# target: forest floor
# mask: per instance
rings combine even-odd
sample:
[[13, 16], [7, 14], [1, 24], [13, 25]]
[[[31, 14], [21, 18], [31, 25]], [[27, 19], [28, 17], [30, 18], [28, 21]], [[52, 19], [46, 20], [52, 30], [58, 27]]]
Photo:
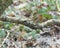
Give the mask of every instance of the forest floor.
[[40, 1], [36, 2], [31, 1], [29, 0], [30, 1], [17, 0], [15, 1], [13, 0], [13, 4], [12, 4], [9, 6], [8, 7], [1, 16], [0, 19], [0, 48], [60, 48], [60, 12], [54, 9], [57, 9], [55, 8], [51, 10], [50, 8], [47, 7], [49, 7], [47, 3], [43, 2], [41, 4], [37, 4], [41, 2]]

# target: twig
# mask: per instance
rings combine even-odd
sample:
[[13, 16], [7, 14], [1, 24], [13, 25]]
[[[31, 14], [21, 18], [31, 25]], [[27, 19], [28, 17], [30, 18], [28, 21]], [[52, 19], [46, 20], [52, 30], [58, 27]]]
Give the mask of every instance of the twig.
[[5, 38], [0, 46], [0, 48], [2, 47], [6, 40], [9, 36], [10, 32], [9, 34], [9, 31], [7, 31], [7, 35], [6, 38]]
[[6, 40], [9, 36], [11, 31], [13, 31], [17, 28], [15, 27], [13, 27], [13, 29], [7, 31], [7, 35], [0, 46], [0, 48], [2, 47]]

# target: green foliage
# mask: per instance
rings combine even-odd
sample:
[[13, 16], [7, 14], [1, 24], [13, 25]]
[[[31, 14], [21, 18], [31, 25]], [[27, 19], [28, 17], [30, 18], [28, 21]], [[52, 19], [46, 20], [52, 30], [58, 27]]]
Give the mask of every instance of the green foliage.
[[58, 16], [54, 15], [51, 17], [54, 19], [58, 19]]
[[33, 0], [33, 2], [35, 6], [38, 6], [42, 3], [38, 0]]
[[28, 33], [32, 31], [33, 30], [28, 27], [24, 27], [24, 31], [26, 31]]
[[40, 33], [40, 29], [38, 29], [37, 28], [36, 33]]
[[7, 36], [6, 35], [6, 31], [4, 29], [0, 29], [0, 38]]
[[53, 17], [49, 14], [42, 14], [42, 16], [48, 19], [51, 19]]
[[8, 22], [4, 22], [4, 28], [9, 29], [10, 29], [15, 25], [12, 23]]
[[26, 39], [31, 36], [32, 36], [33, 39], [36, 39], [36, 34], [37, 34], [36, 30], [32, 30], [32, 31], [28, 33], [25, 35], [24, 36], [25, 40]]
[[40, 33], [40, 29], [36, 29], [38, 30], [33, 30], [27, 34], [29, 35], [27, 36], [32, 36], [33, 39], [37, 39], [35, 38], [39, 36], [36, 35]]
[[39, 14], [42, 14], [47, 12], [47, 8], [43, 8], [41, 9], [37, 9]]

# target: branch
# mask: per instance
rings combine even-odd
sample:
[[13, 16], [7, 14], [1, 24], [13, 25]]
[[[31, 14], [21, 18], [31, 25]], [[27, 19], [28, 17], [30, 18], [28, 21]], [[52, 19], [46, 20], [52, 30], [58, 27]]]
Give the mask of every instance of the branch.
[[6, 16], [7, 17], [0, 17], [0, 20], [3, 21], [12, 22], [13, 23], [22, 24], [33, 29], [37, 29], [40, 28], [35, 25], [29, 22], [32, 22], [27, 20], [28, 21], [24, 20], [26, 21], [23, 21], [14, 17], [10, 17]]
[[26, 26], [31, 28], [32, 29], [40, 29], [46, 26], [48, 26], [54, 24], [60, 26], [60, 20], [51, 19], [38, 25], [31, 23], [32, 22], [27, 20], [23, 21], [14, 17], [4, 16], [6, 17], [0, 17], [0, 20], [3, 21], [12, 22], [13, 23], [22, 24]]

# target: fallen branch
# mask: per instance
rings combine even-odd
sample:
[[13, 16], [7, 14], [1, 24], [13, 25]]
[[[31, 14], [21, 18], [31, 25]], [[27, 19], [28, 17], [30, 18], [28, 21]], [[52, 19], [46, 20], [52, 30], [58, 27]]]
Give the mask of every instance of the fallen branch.
[[48, 26], [54, 24], [60, 26], [60, 20], [52, 19], [49, 20], [38, 25], [37, 23], [37, 25], [32, 23], [30, 23], [32, 22], [27, 20], [23, 21], [20, 19], [18, 19], [14, 17], [4, 16], [6, 17], [0, 17], [0, 20], [3, 21], [12, 22], [13, 23], [22, 24], [33, 29], [40, 29], [46, 26]]

